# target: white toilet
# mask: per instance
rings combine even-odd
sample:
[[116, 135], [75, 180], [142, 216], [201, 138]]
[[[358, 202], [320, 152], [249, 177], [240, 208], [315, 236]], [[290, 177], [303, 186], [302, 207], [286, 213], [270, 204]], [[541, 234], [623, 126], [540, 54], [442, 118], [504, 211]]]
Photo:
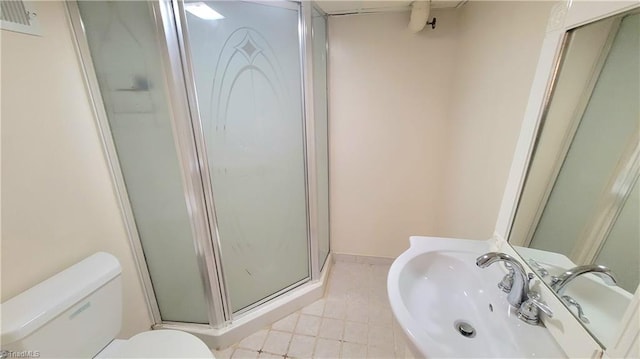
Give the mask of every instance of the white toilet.
[[7, 357], [21, 357], [37, 356], [46, 358], [215, 358], [206, 344], [196, 337], [185, 332], [170, 330], [149, 331], [138, 334], [127, 340], [114, 339], [120, 330], [122, 318], [122, 299], [121, 268], [117, 259], [109, 253], [100, 252], [93, 255], [9, 300], [2, 304], [1, 350], [14, 352]]

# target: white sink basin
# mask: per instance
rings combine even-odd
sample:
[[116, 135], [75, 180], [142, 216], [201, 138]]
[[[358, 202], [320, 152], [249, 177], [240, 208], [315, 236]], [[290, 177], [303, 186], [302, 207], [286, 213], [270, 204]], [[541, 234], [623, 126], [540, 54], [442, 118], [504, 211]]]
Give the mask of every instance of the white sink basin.
[[[618, 327], [634, 295], [617, 286], [606, 285], [600, 278], [592, 274], [584, 274], [572, 280], [565, 288], [563, 295], [568, 295], [575, 299], [581, 306], [590, 323], [582, 323], [606, 347], [613, 346]], [[523, 258], [534, 260], [550, 273], [542, 279], [549, 284], [552, 276], [561, 274], [567, 270], [576, 266], [570, 259], [561, 254], [523, 247], [515, 248]], [[571, 305], [570, 310], [577, 316], [577, 309]]]
[[[431, 237], [411, 237], [411, 247], [396, 259], [390, 269], [387, 283], [391, 307], [395, 317], [406, 336], [409, 346], [416, 357], [519, 357], [566, 357], [546, 328], [527, 324], [516, 318], [515, 311], [507, 304], [506, 295], [496, 286], [505, 273], [500, 264], [495, 264], [483, 269], [477, 267], [474, 262], [478, 256], [490, 251], [488, 241], [478, 241]], [[473, 337], [464, 336], [459, 329], [460, 322], [468, 323], [476, 331]]]

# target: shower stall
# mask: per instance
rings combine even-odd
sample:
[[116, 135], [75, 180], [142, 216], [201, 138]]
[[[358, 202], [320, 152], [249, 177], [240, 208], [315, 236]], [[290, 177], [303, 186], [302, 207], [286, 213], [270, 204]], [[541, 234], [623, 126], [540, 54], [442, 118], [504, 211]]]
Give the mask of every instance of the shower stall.
[[156, 327], [184, 329], [198, 335], [214, 347], [224, 347], [322, 296], [329, 260], [328, 153], [327, 148], [327, 43], [325, 14], [310, 2], [280, 1], [88, 1], [68, 2], [67, 7], [82, 65], [142, 281]]

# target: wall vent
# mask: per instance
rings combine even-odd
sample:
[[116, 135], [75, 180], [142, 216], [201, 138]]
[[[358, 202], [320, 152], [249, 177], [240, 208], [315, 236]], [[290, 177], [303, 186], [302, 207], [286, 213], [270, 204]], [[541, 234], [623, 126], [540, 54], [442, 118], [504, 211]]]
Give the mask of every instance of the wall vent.
[[0, 29], [40, 36], [41, 34], [39, 22], [37, 18], [37, 14], [34, 3], [29, 1], [15, 0], [2, 0], [0, 3]]

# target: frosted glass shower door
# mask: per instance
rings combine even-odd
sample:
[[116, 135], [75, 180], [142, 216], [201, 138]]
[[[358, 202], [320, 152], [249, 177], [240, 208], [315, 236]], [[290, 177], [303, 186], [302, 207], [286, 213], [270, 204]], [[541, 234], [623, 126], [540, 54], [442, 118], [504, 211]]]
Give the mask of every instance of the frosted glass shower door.
[[232, 310], [236, 312], [309, 278], [309, 259], [304, 148], [303, 108], [299, 34], [299, 4], [291, 2], [254, 3], [235, 1], [209, 1], [204, 3], [223, 17], [216, 19], [204, 19], [189, 12], [190, 1], [185, 3], [189, 45], [198, 103], [206, 145], [221, 251], [222, 265]]

